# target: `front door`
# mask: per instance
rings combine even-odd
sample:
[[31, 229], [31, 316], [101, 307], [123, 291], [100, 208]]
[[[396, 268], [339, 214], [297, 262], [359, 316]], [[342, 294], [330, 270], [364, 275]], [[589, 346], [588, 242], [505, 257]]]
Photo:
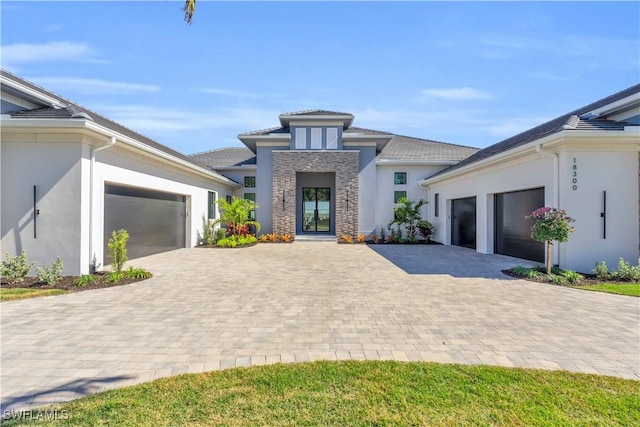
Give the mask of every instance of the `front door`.
[[329, 188], [303, 188], [303, 231], [308, 233], [319, 232], [324, 232], [328, 233], [330, 230], [331, 211], [330, 198], [331, 193]]

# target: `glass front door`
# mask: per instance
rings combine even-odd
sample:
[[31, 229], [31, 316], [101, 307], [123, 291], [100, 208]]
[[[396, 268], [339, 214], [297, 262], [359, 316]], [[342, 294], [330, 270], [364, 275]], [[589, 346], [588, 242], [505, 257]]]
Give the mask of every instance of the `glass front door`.
[[330, 232], [331, 211], [330, 198], [330, 188], [303, 188], [303, 232]]

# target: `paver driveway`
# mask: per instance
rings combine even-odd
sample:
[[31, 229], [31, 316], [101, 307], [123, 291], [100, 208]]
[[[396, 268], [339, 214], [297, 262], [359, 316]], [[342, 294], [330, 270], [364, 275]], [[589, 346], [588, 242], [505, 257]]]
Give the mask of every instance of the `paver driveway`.
[[589, 372], [639, 379], [639, 299], [512, 280], [499, 272], [517, 262], [507, 257], [477, 254], [467, 249], [439, 246], [392, 246], [338, 245], [334, 243], [298, 242], [291, 244], [265, 244], [243, 249], [184, 249], [131, 261], [131, 265], [146, 267], [156, 275], [152, 279], [134, 285], [28, 300], [2, 303], [2, 409], [33, 406], [71, 399], [107, 388], [147, 381], [163, 376], [268, 363], [331, 359], [398, 359], [530, 367]]

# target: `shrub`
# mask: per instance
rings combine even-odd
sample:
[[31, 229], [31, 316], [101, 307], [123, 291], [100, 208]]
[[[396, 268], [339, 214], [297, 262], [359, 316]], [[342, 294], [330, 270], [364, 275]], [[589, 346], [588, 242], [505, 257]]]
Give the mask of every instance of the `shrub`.
[[282, 242], [288, 243], [291, 242], [292, 238], [293, 237], [289, 234], [282, 234], [280, 238]]
[[344, 243], [351, 244], [353, 243], [353, 238], [349, 235], [345, 235], [341, 237]]
[[430, 241], [433, 234], [434, 227], [433, 224], [426, 220], [420, 220], [417, 222], [417, 226], [418, 232], [425, 240]]
[[359, 243], [364, 243], [367, 238], [367, 236], [363, 234], [359, 234], [357, 237], [358, 244]]
[[547, 274], [551, 274], [552, 260], [552, 253], [553, 241], [564, 242], [568, 241], [570, 234], [575, 230], [570, 224], [575, 220], [567, 215], [566, 211], [554, 208], [542, 207], [537, 209], [524, 218], [531, 218], [535, 219], [535, 223], [531, 229], [531, 238], [539, 242], [547, 242], [547, 251], [546, 270]]
[[386, 241], [386, 237], [384, 227], [381, 227], [380, 230], [380, 236], [379, 240], [380, 242], [384, 242]]
[[568, 282], [567, 278], [563, 275], [556, 274], [552, 273], [547, 275], [548, 279], [552, 282], [560, 285], [565, 284]]
[[406, 231], [407, 240], [412, 241], [418, 228], [418, 222], [421, 221], [421, 210], [424, 205], [428, 203], [427, 201], [421, 199], [417, 201], [410, 200], [405, 197], [398, 200], [393, 210], [394, 218], [388, 225], [398, 224], [398, 231], [397, 238], [401, 237], [400, 225], [404, 227]]
[[578, 283], [584, 279], [584, 276], [577, 272], [571, 270], [567, 270], [562, 273], [562, 274], [567, 281], [572, 284]]
[[253, 236], [233, 235], [219, 240], [216, 244], [220, 247], [234, 248], [240, 246], [246, 245], [257, 242], [257, 239]]
[[79, 287], [83, 287], [90, 283], [94, 282], [96, 280], [95, 279], [94, 275], [90, 274], [84, 274], [86, 275], [82, 275], [75, 280], [74, 279], [74, 284]]
[[607, 265], [604, 261], [600, 262], [597, 262], [594, 269], [592, 270], [598, 279], [602, 280], [606, 280], [610, 278], [610, 276]]
[[214, 245], [218, 239], [218, 233], [216, 227], [216, 222], [212, 220], [207, 219], [203, 213], [202, 217], [203, 229], [202, 240], [202, 244], [209, 245]]
[[41, 267], [37, 267], [37, 272], [38, 280], [45, 283], [49, 286], [52, 286], [59, 282], [62, 279], [63, 263], [60, 257], [57, 257], [55, 261], [54, 261], [49, 269], [45, 264]]
[[264, 234], [258, 237], [258, 241], [261, 242], [267, 242], [269, 239], [268, 235]]
[[278, 240], [278, 235], [274, 233], [270, 233], [272, 234], [267, 234], [268, 240], [271, 242], [277, 242]]
[[124, 277], [124, 275], [122, 272], [112, 271], [107, 274], [104, 280], [107, 283], [117, 283], [121, 281]]
[[28, 274], [35, 263], [28, 263], [26, 252], [23, 250], [20, 255], [12, 256], [8, 253], [6, 255], [6, 261], [1, 262], [0, 275], [6, 278], [9, 283], [21, 283]]
[[531, 269], [518, 265], [517, 265], [511, 269], [512, 273], [516, 275], [516, 276], [525, 277], [529, 271]]
[[129, 237], [127, 230], [121, 229], [120, 230], [112, 232], [112, 236], [108, 242], [109, 256], [112, 260], [112, 267], [116, 272], [121, 273], [124, 265], [127, 260], [127, 251], [126, 244]]
[[615, 276], [618, 280], [627, 281], [640, 281], [640, 258], [637, 266], [633, 266], [624, 260], [624, 258], [619, 258], [618, 268], [615, 272]]
[[123, 278], [126, 279], [147, 279], [151, 277], [152, 277], [151, 273], [148, 271], [142, 268], [138, 268], [130, 267], [129, 269], [123, 272]]
[[535, 269], [526, 269], [526, 271], [523, 276], [529, 279], [538, 279], [542, 277], [543, 273], [541, 273]]
[[374, 231], [369, 237], [374, 244], [378, 244], [379, 242], [378, 236], [377, 236]]

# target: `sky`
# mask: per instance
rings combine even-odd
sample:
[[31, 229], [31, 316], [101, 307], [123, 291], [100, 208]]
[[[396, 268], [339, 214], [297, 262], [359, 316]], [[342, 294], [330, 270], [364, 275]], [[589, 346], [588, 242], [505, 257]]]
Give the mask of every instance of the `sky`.
[[238, 133], [277, 126], [280, 113], [311, 109], [325, 109], [355, 114], [354, 126], [482, 148], [640, 82], [640, 2], [223, 2], [198, 0], [195, 18], [190, 26], [183, 21], [182, 1], [15, 2], [3, 0], [0, 4], [1, 35], [0, 60], [2, 67], [180, 152], [188, 154], [242, 144], [237, 138]]

